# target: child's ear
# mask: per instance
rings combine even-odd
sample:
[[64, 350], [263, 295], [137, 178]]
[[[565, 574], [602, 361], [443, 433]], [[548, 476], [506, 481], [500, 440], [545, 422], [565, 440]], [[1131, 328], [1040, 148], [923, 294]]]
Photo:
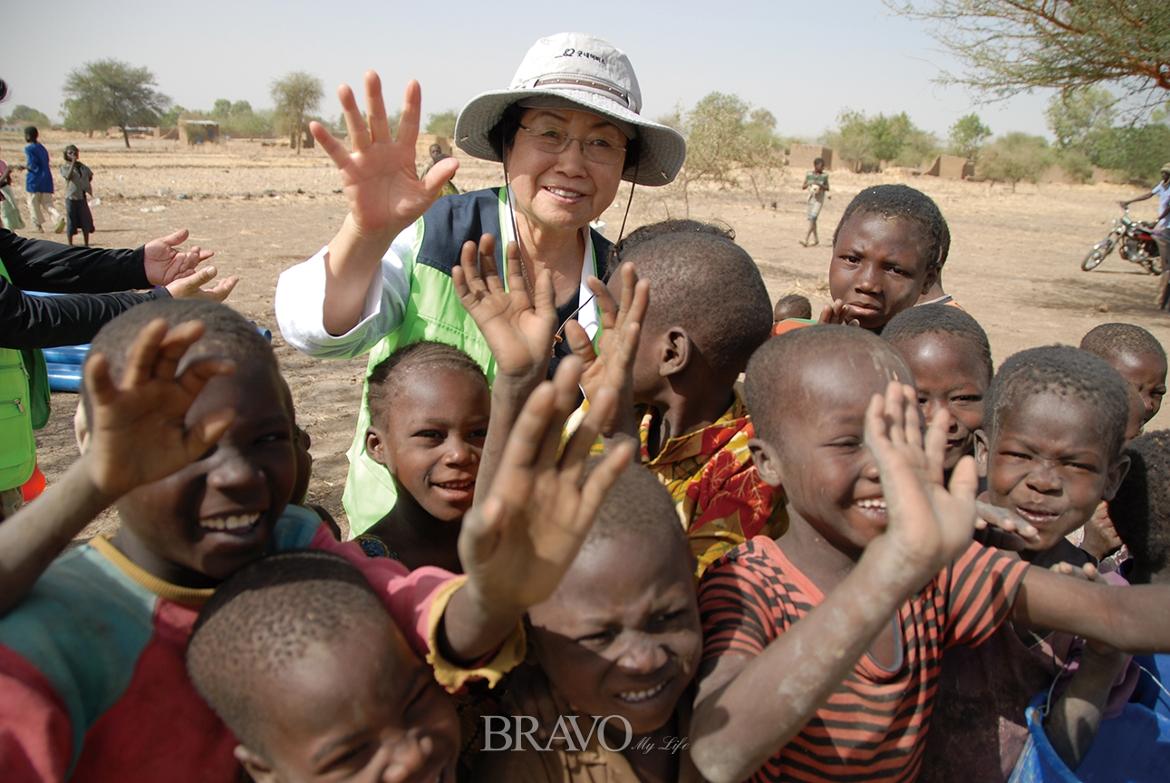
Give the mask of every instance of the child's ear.
[[940, 273], [940, 271], [938, 267], [932, 265], [927, 270], [920, 293], [920, 294], [924, 294], [932, 288], [937, 281]]
[[277, 779], [276, 775], [270, 764], [259, 754], [241, 744], [236, 746], [234, 753], [236, 759], [246, 771], [255, 783], [276, 783]]
[[981, 427], [973, 432], [975, 457], [977, 472], [979, 478], [987, 478], [989, 467], [989, 441], [986, 433]]
[[365, 449], [369, 456], [376, 462], [385, 466], [392, 474], [394, 469], [390, 461], [388, 451], [384, 446], [385, 440], [381, 434], [373, 427], [368, 427], [365, 438]]
[[669, 377], [683, 371], [688, 366], [693, 348], [693, 344], [683, 327], [673, 326], [666, 330], [662, 337], [661, 350], [659, 364], [659, 375], [663, 377]]
[[1109, 501], [1113, 499], [1129, 469], [1131, 464], [1131, 459], [1128, 455], [1123, 454], [1114, 461], [1110, 466], [1106, 476], [1106, 484], [1104, 488], [1102, 497], [1104, 501]]
[[777, 449], [772, 445], [758, 438], [751, 438], [748, 443], [749, 450], [753, 461], [763, 481], [769, 485], [775, 487], [781, 486], [783, 482], [781, 465]]

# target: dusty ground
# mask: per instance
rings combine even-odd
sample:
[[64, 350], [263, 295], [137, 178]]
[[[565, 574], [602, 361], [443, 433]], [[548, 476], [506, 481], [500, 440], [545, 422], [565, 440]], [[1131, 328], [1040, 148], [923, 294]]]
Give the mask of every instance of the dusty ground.
[[[1134, 190], [1112, 186], [1019, 185], [1018, 189], [897, 174], [859, 175], [831, 172], [832, 195], [821, 216], [822, 239], [827, 240], [848, 200], [865, 185], [903, 180], [935, 197], [949, 221], [954, 239], [945, 275], [946, 287], [988, 330], [997, 363], [1024, 347], [1055, 342], [1076, 343], [1089, 328], [1107, 321], [1128, 321], [1148, 328], [1165, 344], [1170, 344], [1170, 320], [1152, 307], [1156, 281], [1114, 254], [1092, 273], [1081, 272], [1079, 263], [1092, 244], [1106, 235], [1119, 199], [1136, 195]], [[229, 302], [253, 320], [276, 329], [271, 300], [279, 271], [315, 252], [331, 236], [346, 212], [330, 162], [318, 149], [297, 157], [287, 149], [244, 140], [189, 150], [172, 142], [136, 141], [129, 152], [117, 141], [49, 132], [43, 138], [56, 167], [65, 143], [78, 144], [82, 158], [94, 171], [96, 244], [113, 247], [135, 246], [180, 227], [191, 229], [191, 243], [213, 248], [221, 274], [239, 274], [242, 280]], [[801, 173], [792, 171], [764, 199], [777, 208], [762, 208], [749, 191], [702, 190], [691, 194], [691, 217], [725, 221], [759, 264], [773, 298], [792, 290], [807, 294], [818, 308], [827, 298], [828, 246], [806, 249], [797, 244], [805, 229]], [[344, 453], [351, 439], [365, 361], [314, 361], [285, 346], [277, 332], [273, 341], [294, 394], [299, 422], [312, 434], [315, 469], [310, 498], [344, 519], [340, 501], [347, 465]], [[52, 420], [38, 435], [40, 462], [50, 481], [63, 472], [75, 454], [70, 427], [78, 397], [55, 393]], [[636, 190], [627, 229], [684, 212], [681, 191], [676, 187]], [[502, 182], [499, 166], [463, 158], [456, 181], [464, 190]], [[606, 234], [615, 239], [628, 192], [624, 186], [615, 205], [605, 214]], [[0, 158], [20, 163], [23, 143], [13, 135], [0, 135]], [[1150, 427], [1170, 426], [1170, 413], [1163, 411]], [[1153, 217], [1153, 206], [1138, 204], [1138, 216]], [[24, 179], [14, 177], [18, 197]]]

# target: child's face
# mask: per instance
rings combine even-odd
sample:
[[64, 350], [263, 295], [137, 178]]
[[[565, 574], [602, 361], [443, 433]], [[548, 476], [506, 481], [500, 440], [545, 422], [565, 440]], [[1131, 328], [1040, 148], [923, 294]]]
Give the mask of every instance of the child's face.
[[294, 451], [296, 459], [296, 479], [290, 502], [300, 504], [305, 502], [312, 473], [313, 459], [310, 450], [312, 441], [309, 433], [294, 423]]
[[592, 542], [581, 551], [552, 598], [529, 611], [537, 657], [551, 684], [578, 710], [587, 715], [621, 715], [629, 721], [635, 734], [647, 733], [663, 726], [671, 717], [678, 701], [694, 676], [703, 645], [689, 553], [681, 544], [665, 547], [646, 540], [646, 535], [632, 532]]
[[864, 417], [872, 395], [883, 394], [890, 379], [910, 384], [913, 380], [898, 363], [871, 356], [864, 347], [852, 346], [831, 355], [809, 357], [785, 383], [797, 384], [781, 412], [777, 445], [756, 438], [751, 445], [754, 460], [766, 482], [784, 487], [791, 513], [803, 520], [836, 549], [854, 558], [887, 527], [886, 507], [875, 460], [864, 442]]
[[237, 371], [231, 376], [213, 378], [194, 401], [185, 418], [189, 426], [214, 410], [229, 408], [235, 411], [234, 421], [216, 446], [199, 459], [169, 477], [144, 486], [124, 496], [116, 505], [123, 528], [115, 540], [127, 555], [139, 565], [159, 577], [179, 584], [201, 587], [217, 583], [266, 551], [273, 526], [289, 501], [297, 469], [292, 444], [292, 416], [286, 408], [275, 370], [262, 363], [239, 362]]
[[265, 753], [243, 747], [236, 752], [258, 783], [271, 781], [358, 780], [384, 780], [393, 767], [399, 767], [397, 780], [453, 781], [460, 736], [459, 722], [452, 702], [430, 672], [409, 649], [397, 628], [384, 617], [382, 622], [363, 623], [336, 640], [314, 643], [281, 675], [279, 688], [268, 678], [252, 683], [265, 710], [262, 733]]
[[1047, 392], [1026, 397], [1016, 408], [1002, 412], [998, 432], [994, 433], [985, 454], [979, 454], [987, 473], [990, 503], [1015, 511], [1039, 531], [1040, 537], [1034, 549], [1040, 551], [1050, 549], [1063, 537], [1088, 521], [1101, 500], [1111, 498], [1121, 480], [1126, 465], [1118, 454], [1109, 452], [1099, 413], [1086, 401]]
[[831, 298], [844, 301], [846, 320], [856, 319], [862, 328], [876, 330], [884, 326], [894, 315], [914, 305], [922, 293], [930, 287], [936, 275], [929, 268], [925, 239], [917, 225], [902, 218], [887, 218], [879, 214], [861, 212], [853, 214], [839, 230], [829, 271]]
[[464, 370], [445, 368], [428, 368], [400, 381], [383, 421], [371, 428], [366, 444], [371, 456], [390, 470], [401, 490], [410, 495], [428, 514], [441, 521], [458, 521], [470, 509], [490, 412], [490, 393], [485, 382]]
[[974, 455], [974, 432], [982, 427], [984, 406], [983, 402], [989, 383], [988, 370], [983, 357], [970, 341], [943, 333], [930, 333], [899, 341], [895, 346], [908, 365], [914, 377], [920, 409], [927, 424], [942, 410], [950, 412], [951, 422], [947, 434], [945, 470], [953, 469], [963, 455]]
[[1145, 409], [1144, 424], [1154, 417], [1159, 410], [1166, 391], [1167, 364], [1165, 359], [1155, 354], [1143, 353], [1137, 354], [1127, 351], [1122, 351], [1110, 356], [1109, 362], [1127, 382], [1137, 390], [1141, 397]]

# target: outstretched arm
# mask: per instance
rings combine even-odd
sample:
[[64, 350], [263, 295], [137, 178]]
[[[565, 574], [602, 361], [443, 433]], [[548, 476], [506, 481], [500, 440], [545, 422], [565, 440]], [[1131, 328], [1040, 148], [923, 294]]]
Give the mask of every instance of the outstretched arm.
[[965, 457], [954, 469], [949, 489], [942, 482], [947, 416], [938, 416], [931, 422], [924, 449], [913, 388], [893, 383], [883, 399], [875, 395], [866, 414], [865, 441], [878, 463], [889, 519], [887, 532], [871, 541], [851, 573], [810, 613], [780, 635], [757, 656], [723, 655], [701, 676], [692, 725], [694, 764], [711, 781], [738, 781], [747, 778], [794, 737], [851, 671], [863, 653], [901, 605], [969, 544], [974, 522], [975, 469], [973, 460]]
[[179, 374], [175, 372], [183, 355], [203, 334], [202, 323], [190, 322], [169, 329], [162, 319], [148, 323], [130, 348], [126, 369], [120, 382], [114, 383], [106, 357], [96, 353], [87, 360], [84, 371], [87, 398], [92, 408], [87, 449], [59, 481], [49, 487], [43, 495], [0, 526], [0, 614], [8, 611], [20, 601], [51, 561], [90, 520], [130, 490], [173, 473], [205, 452], [225, 432], [235, 414], [230, 410], [215, 411], [189, 426], [185, 422], [186, 411], [209, 379], [233, 371], [231, 362], [214, 358], [194, 361]]
[[581, 367], [572, 356], [561, 363], [552, 381], [542, 383], [532, 394], [515, 424], [487, 498], [465, 516], [459, 540], [459, 554], [469, 581], [453, 595], [444, 615], [441, 639], [443, 656], [455, 661], [473, 661], [495, 650], [514, 629], [528, 608], [551, 596], [575, 557], [591, 525], [601, 501], [633, 454], [632, 443], [614, 449], [585, 475], [589, 448], [597, 436], [602, 421], [612, 413], [616, 395], [612, 389], [603, 389], [581, 426], [561, 451], [560, 442], [564, 423], [575, 407]]
[[390, 132], [379, 76], [371, 70], [364, 75], [369, 122], [360, 114], [352, 88], [343, 84], [338, 91], [350, 139], [350, 151], [319, 122], [310, 123], [310, 131], [338, 168], [350, 210], [340, 230], [329, 243], [323, 311], [323, 325], [331, 335], [345, 334], [359, 322], [367, 292], [394, 237], [420, 217], [439, 195], [443, 186], [454, 174], [458, 165], [454, 158], [441, 159], [420, 180], [415, 170], [415, 149], [421, 109], [421, 89], [415, 80], [407, 85], [396, 139]]

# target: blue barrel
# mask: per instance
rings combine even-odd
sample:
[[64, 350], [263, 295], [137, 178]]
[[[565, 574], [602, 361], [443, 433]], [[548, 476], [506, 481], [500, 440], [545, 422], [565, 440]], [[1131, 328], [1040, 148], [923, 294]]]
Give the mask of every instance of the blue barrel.
[[78, 346], [63, 346], [52, 348], [43, 349], [43, 353], [47, 363], [51, 363], [67, 365], [82, 365], [84, 362], [89, 350], [89, 344]]
[[77, 364], [61, 364], [53, 362], [46, 362], [50, 389], [55, 392], [67, 392], [78, 393], [81, 383], [81, 366]]

